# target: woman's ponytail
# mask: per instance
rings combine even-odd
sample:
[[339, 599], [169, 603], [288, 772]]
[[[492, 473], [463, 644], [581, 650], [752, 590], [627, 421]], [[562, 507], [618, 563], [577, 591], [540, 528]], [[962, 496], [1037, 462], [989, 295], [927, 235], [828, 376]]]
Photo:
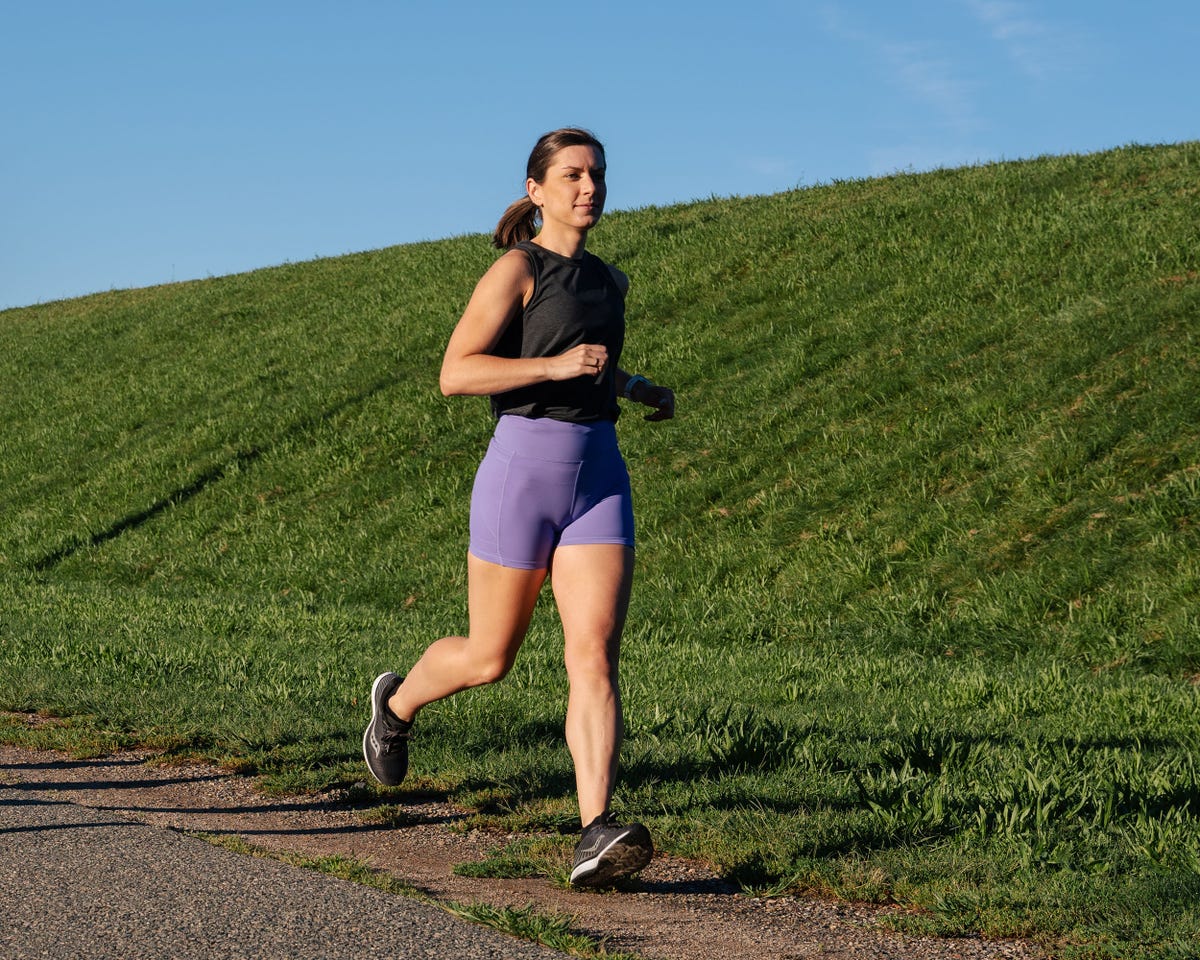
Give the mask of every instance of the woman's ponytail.
[[520, 242], [532, 239], [536, 234], [536, 220], [539, 210], [529, 197], [525, 196], [512, 203], [504, 212], [498, 223], [494, 233], [492, 242], [494, 247], [505, 250], [510, 249]]

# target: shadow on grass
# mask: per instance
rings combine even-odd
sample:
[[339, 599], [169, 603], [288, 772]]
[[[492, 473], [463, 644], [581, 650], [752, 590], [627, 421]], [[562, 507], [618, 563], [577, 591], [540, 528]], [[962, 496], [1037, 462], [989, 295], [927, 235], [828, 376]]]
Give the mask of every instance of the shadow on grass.
[[292, 438], [304, 435], [320, 425], [331, 421], [347, 409], [361, 405], [388, 388], [402, 382], [400, 378], [384, 377], [322, 411], [302, 418], [284, 428], [265, 445], [239, 450], [225, 462], [214, 465], [196, 475], [191, 481], [155, 501], [151, 506], [119, 518], [104, 529], [87, 536], [75, 536], [58, 548], [31, 562], [29, 567], [38, 572], [45, 572], [53, 569], [81, 550], [102, 546], [129, 531], [138, 529], [167, 511], [193, 500], [223, 480], [231, 471], [236, 473], [254, 464], [274, 448]]
[[139, 528], [161, 514], [194, 498], [223, 479], [231, 469], [239, 469], [250, 465], [262, 457], [262, 451], [256, 447], [243, 451], [239, 451], [226, 463], [216, 465], [201, 473], [189, 483], [177, 489], [145, 509], [120, 518], [108, 527], [87, 537], [75, 537], [59, 548], [32, 562], [31, 567], [38, 572], [44, 572], [52, 569], [82, 549], [98, 547], [119, 537], [127, 531]]

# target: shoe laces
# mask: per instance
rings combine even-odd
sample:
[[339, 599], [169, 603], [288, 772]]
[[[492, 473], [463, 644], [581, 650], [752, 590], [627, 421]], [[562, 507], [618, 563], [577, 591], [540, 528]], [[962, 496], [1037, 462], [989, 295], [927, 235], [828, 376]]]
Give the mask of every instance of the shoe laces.
[[385, 754], [393, 752], [400, 747], [402, 742], [412, 740], [411, 726], [399, 727], [390, 724], [386, 721], [378, 725], [379, 729], [375, 732], [379, 746], [380, 752]]

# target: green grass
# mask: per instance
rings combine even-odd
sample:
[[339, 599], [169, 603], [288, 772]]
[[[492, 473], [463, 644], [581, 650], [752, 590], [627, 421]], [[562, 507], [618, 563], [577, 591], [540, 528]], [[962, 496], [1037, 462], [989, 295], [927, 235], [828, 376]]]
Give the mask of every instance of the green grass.
[[[1200, 952], [1200, 530], [1200, 143], [1180, 143], [827, 185], [768, 197], [728, 199], [608, 215], [591, 246], [633, 276], [626, 366], [677, 388], [679, 419], [654, 426], [631, 414], [619, 426], [638, 501], [639, 571], [622, 664], [629, 731], [618, 804], [650, 824], [661, 848], [705, 858], [753, 891], [812, 891], [921, 906], [920, 929], [1033, 935], [1067, 957], [1185, 957]], [[0, 497], [0, 708], [61, 715], [66, 725], [0, 727], [0, 736], [85, 751], [146, 742], [239, 764], [281, 790], [360, 780], [358, 752], [369, 680], [383, 667], [407, 665], [433, 637], [464, 628], [466, 508], [470, 482], [491, 426], [485, 401], [441, 398], [435, 384], [441, 349], [474, 283], [493, 257], [481, 235], [0, 313]], [[379, 795], [391, 804], [411, 789], [441, 789], [493, 821], [554, 834], [574, 815], [572, 769], [561, 735], [565, 690], [557, 623], [547, 602], [509, 679], [424, 712], [409, 785]]]

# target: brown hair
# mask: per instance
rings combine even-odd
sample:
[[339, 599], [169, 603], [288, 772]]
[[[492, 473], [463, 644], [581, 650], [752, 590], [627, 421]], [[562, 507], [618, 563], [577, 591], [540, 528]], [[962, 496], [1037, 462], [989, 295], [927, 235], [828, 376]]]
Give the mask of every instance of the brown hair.
[[[572, 146], [591, 146], [598, 150], [604, 159], [604, 146], [590, 131], [580, 128], [561, 128], [545, 134], [539, 138], [527, 161], [526, 178], [540, 183], [545, 179], [550, 161], [559, 150]], [[532, 239], [536, 233], [536, 221], [539, 211], [527, 194], [510, 205], [502, 215], [493, 235], [493, 247], [508, 250], [521, 241]]]

